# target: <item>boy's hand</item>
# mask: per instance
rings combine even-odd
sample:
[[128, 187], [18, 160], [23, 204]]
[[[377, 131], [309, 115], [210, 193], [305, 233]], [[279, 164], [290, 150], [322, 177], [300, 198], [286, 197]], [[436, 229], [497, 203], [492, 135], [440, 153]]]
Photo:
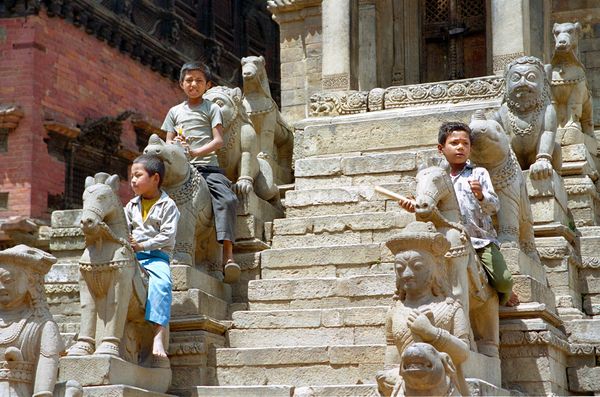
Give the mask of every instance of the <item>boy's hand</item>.
[[407, 199], [409, 200], [404, 200], [400, 199], [399, 201], [398, 199], [398, 204], [404, 209], [409, 212], [414, 213], [415, 211], [415, 201], [413, 200]]
[[142, 245], [138, 243], [132, 235], [129, 236], [129, 241], [132, 248], [133, 248], [134, 252], [142, 251], [143, 249]]
[[469, 182], [472, 192], [476, 198], [480, 201], [482, 201], [484, 197], [481, 184], [478, 180], [474, 179], [473, 180], [469, 180]]

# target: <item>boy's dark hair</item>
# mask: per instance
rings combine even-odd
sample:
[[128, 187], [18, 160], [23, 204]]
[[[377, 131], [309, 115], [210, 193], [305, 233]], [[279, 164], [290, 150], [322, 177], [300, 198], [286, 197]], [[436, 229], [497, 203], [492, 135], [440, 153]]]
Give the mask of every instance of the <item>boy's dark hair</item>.
[[142, 164], [147, 173], [151, 176], [158, 174], [159, 176], [159, 182], [158, 187], [160, 188], [162, 184], [165, 172], [165, 166], [163, 160], [157, 156], [152, 154], [142, 154], [133, 160], [133, 164]]
[[202, 72], [207, 82], [214, 82], [212, 73], [209, 67], [205, 63], [197, 61], [193, 61], [195, 62], [190, 62], [186, 63], [182, 66], [180, 72], [179, 81], [181, 84], [184, 80], [187, 72], [194, 70], [198, 70]]
[[470, 128], [467, 124], [460, 122], [445, 122], [440, 126], [438, 134], [438, 143], [442, 145], [446, 143], [447, 138], [452, 132], [457, 131], [464, 131], [468, 134], [470, 142], [473, 143], [473, 136], [472, 132]]

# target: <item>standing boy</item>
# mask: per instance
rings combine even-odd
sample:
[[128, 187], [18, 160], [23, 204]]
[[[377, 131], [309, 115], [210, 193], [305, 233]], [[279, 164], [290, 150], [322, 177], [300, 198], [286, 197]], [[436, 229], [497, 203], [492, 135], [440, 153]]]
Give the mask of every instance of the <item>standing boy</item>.
[[168, 328], [172, 298], [172, 283], [170, 269], [170, 257], [174, 248], [178, 222], [180, 214], [174, 201], [160, 188], [165, 172], [165, 166], [161, 159], [153, 155], [144, 154], [134, 160], [131, 170], [131, 186], [136, 196], [125, 206], [125, 214], [130, 232], [130, 243], [141, 265], [147, 272], [149, 276], [148, 294], [144, 319], [155, 324], [155, 331], [153, 343], [153, 366], [169, 366], [166, 351]]
[[241, 271], [239, 266], [233, 260], [233, 245], [237, 206], [237, 198], [231, 187], [231, 183], [224, 174], [223, 170], [219, 166], [216, 151], [223, 146], [223, 135], [222, 116], [219, 106], [201, 97], [211, 87], [212, 75], [209, 68], [205, 64], [197, 62], [183, 64], [180, 73], [180, 85], [187, 97], [187, 100], [171, 108], [168, 113], [161, 128], [167, 132], [167, 144], [178, 140], [189, 153], [191, 163], [202, 175], [207, 182], [212, 199], [212, 205], [215, 221], [217, 239], [223, 246], [223, 262], [224, 282], [229, 283], [238, 282]]
[[[481, 167], [473, 167], [468, 161], [471, 150], [472, 135], [469, 126], [460, 122], [446, 122], [440, 127], [438, 135], [438, 151], [443, 154], [450, 167], [450, 174], [463, 218], [473, 246], [486, 270], [490, 284], [498, 293], [500, 305], [515, 306], [520, 302], [512, 290], [513, 283], [511, 274], [500, 251], [496, 233], [492, 223], [491, 216], [499, 210], [499, 202], [487, 170]], [[401, 200], [399, 204], [408, 211], [414, 212], [414, 202]]]

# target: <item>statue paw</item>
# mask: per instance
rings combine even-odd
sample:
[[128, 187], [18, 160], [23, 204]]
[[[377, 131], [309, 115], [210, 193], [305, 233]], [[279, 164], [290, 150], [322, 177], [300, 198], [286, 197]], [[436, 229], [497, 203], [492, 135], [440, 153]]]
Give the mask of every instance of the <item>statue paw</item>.
[[118, 343], [112, 341], [108, 341], [104, 340], [100, 345], [97, 349], [96, 348], [95, 354], [105, 355], [109, 355], [118, 357], [120, 356]]

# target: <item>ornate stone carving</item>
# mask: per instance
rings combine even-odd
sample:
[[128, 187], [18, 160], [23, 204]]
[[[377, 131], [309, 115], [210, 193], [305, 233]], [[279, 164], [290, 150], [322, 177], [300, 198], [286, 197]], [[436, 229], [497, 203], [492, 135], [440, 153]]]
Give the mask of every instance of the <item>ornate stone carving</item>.
[[538, 345], [551, 345], [566, 352], [569, 352], [569, 344], [563, 339], [559, 337], [552, 331], [516, 331], [512, 332], [503, 332], [501, 339], [502, 346]]
[[367, 104], [368, 92], [364, 91], [349, 91], [351, 92], [327, 93], [317, 93], [312, 95], [310, 99], [311, 115], [314, 116], [331, 116], [362, 113], [367, 112]]
[[[86, 247], [79, 261], [81, 276], [80, 283], [81, 323], [77, 341], [68, 351], [69, 356], [107, 355], [121, 358], [134, 364], [150, 366], [152, 361], [152, 344], [153, 334], [152, 325], [143, 318], [147, 294], [147, 280], [141, 271], [128, 240], [129, 232], [123, 209], [118, 195], [119, 189], [119, 179], [117, 175], [110, 176], [105, 173], [99, 173], [86, 179], [81, 218], [81, 225], [86, 241]], [[160, 373], [162, 390], [166, 390], [170, 382], [170, 368], [156, 368]]]
[[499, 333], [498, 306], [498, 297], [496, 291], [491, 288], [487, 282], [487, 278], [476, 253], [471, 244], [469, 236], [461, 223], [461, 215], [459, 206], [451, 179], [445, 170], [436, 166], [432, 166], [419, 171], [417, 175], [417, 185], [415, 195], [415, 205], [416, 219], [422, 221], [431, 221], [451, 244], [446, 252], [464, 252], [463, 256], [445, 255], [448, 259], [444, 264], [444, 270], [452, 289], [451, 295], [460, 301], [465, 311], [469, 316], [465, 320], [473, 329], [473, 334], [479, 352], [492, 357], [498, 357]]
[[577, 50], [581, 27], [580, 22], [574, 23], [555, 23], [553, 29], [555, 44], [554, 53], [551, 61], [552, 69], [551, 87], [557, 114], [558, 128], [573, 129], [594, 137], [592, 97], [586, 79], [584, 67], [578, 58]]
[[494, 120], [488, 120], [483, 112], [479, 111], [472, 118], [470, 126], [473, 133], [474, 141], [472, 146], [471, 159], [474, 163], [487, 169], [489, 173], [500, 202], [500, 208], [497, 214], [498, 229], [498, 239], [502, 246], [513, 247], [519, 245], [524, 252], [539, 263], [539, 258], [535, 246], [535, 240], [533, 226], [533, 217], [525, 182], [519, 165], [508, 138], [500, 124]]
[[9, 397], [52, 396], [57, 378], [59, 355], [64, 349], [62, 339], [59, 330], [50, 313], [44, 290], [44, 276], [57, 259], [41, 250], [21, 245], [0, 252], [0, 388], [3, 396]]
[[[415, 377], [417, 371], [426, 376], [426, 372], [422, 367], [414, 372], [410, 371], [414, 355], [422, 355], [422, 359], [434, 361], [443, 356], [440, 352], [446, 353], [456, 367], [456, 379], [457, 387], [462, 395], [468, 395], [468, 389], [460, 366], [469, 356], [469, 328], [466, 314], [458, 301], [448, 297], [450, 292], [444, 272], [444, 254], [450, 247], [450, 242], [430, 223], [412, 222], [398, 236], [385, 243], [395, 256], [396, 290], [394, 297], [395, 301], [389, 309], [386, 320], [386, 339], [388, 347], [386, 354], [386, 366], [400, 365], [400, 371], [397, 367], [377, 373], [377, 380], [380, 392], [386, 396], [400, 396], [403, 390], [418, 387]], [[415, 345], [416, 342], [424, 342], [427, 346]], [[433, 375], [440, 378], [437, 369]]]
[[508, 65], [505, 74], [505, 81], [506, 87], [504, 101], [499, 111], [494, 114], [493, 118], [500, 123], [510, 138], [511, 146], [522, 170], [530, 169], [530, 178], [535, 179], [551, 178], [553, 170], [559, 169], [561, 162], [561, 154], [560, 145], [555, 143], [556, 127], [556, 113], [554, 107], [550, 101], [550, 95], [547, 71], [539, 59], [527, 56], [516, 59]]
[[251, 56], [243, 58], [241, 62], [243, 79], [244, 106], [256, 130], [260, 150], [258, 157], [264, 159], [273, 167], [277, 167], [285, 172], [290, 176], [283, 183], [291, 182], [291, 170], [293, 143], [293, 130], [282, 117], [276, 103], [272, 98], [267, 73], [265, 67], [265, 60], [262, 56], [258, 57]]
[[322, 90], [328, 90], [335, 91], [337, 90], [342, 91], [350, 89], [350, 75], [347, 73], [337, 73], [339, 74], [326, 75], [322, 76]]
[[599, 269], [600, 267], [600, 258], [596, 257], [590, 257], [584, 256], [582, 257], [581, 266], [582, 268]]
[[493, 69], [494, 73], [501, 73], [505, 70], [507, 65], [511, 62], [525, 55], [525, 52], [515, 52], [517, 53], [512, 53], [493, 56]]
[[[172, 264], [180, 264], [192, 266], [201, 260], [206, 259], [211, 262], [216, 262], [218, 253], [215, 239], [211, 238], [212, 220], [212, 207], [210, 194], [206, 182], [194, 167], [190, 165], [183, 147], [179, 143], [167, 144], [157, 135], [153, 134], [149, 140], [148, 145], [143, 152], [153, 154], [163, 159], [166, 166], [165, 178], [162, 187], [176, 203], [181, 215], [178, 224], [175, 249], [173, 255]], [[202, 252], [203, 257], [195, 257], [195, 252]]]

